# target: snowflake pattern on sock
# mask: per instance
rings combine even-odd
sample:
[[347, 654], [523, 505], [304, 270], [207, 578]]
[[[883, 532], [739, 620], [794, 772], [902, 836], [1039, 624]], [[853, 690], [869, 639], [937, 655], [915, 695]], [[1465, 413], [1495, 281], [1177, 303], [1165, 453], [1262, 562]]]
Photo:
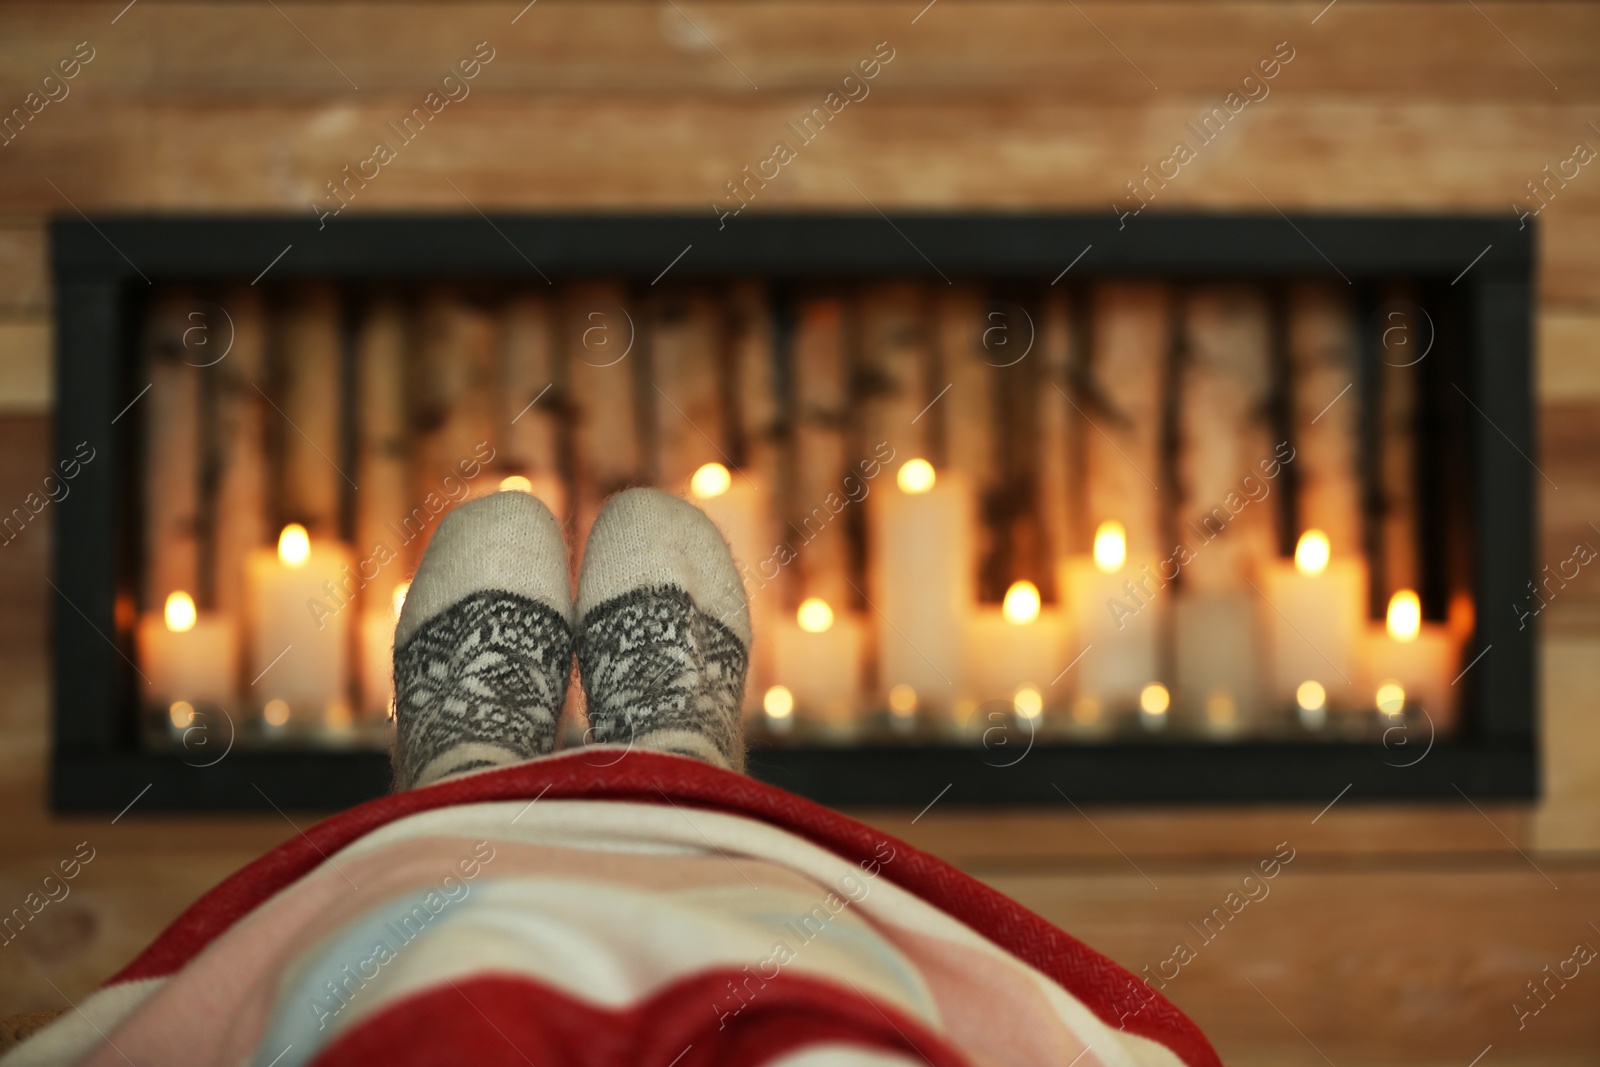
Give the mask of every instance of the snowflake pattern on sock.
[[[688, 593], [674, 585], [637, 588], [591, 609], [584, 617], [578, 642], [578, 659], [587, 697], [587, 708], [593, 740], [600, 743], [640, 744], [657, 731], [682, 731], [703, 734], [736, 772], [743, 769], [744, 755], [740, 715], [749, 651], [725, 624], [697, 607]], [[703, 759], [703, 753], [683, 749], [679, 754]]]
[[[465, 743], [482, 743], [506, 749], [525, 759], [552, 752], [569, 676], [574, 640], [568, 621], [541, 601], [503, 591], [488, 590], [471, 594], [426, 621], [395, 654], [397, 788], [409, 788], [430, 763], [453, 747]], [[485, 761], [464, 762], [460, 770]]]

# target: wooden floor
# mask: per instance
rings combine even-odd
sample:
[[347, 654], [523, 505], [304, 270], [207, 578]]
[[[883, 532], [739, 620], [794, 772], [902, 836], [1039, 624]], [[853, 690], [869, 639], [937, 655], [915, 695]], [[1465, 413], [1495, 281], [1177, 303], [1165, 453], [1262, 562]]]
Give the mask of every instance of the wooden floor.
[[[1600, 855], [1534, 849], [1535, 813], [1521, 806], [1471, 807], [1463, 803], [1373, 807], [1345, 798], [1331, 806], [1092, 810], [1080, 812], [972, 812], [946, 797], [919, 818], [916, 809], [854, 813], [970, 871], [1131, 969], [1173, 975], [1165, 991], [1205, 1029], [1230, 1065], [1442, 1065], [1503, 1064], [1575, 1065], [1600, 1061], [1600, 971], [1583, 970], [1520, 1030], [1514, 1005], [1580, 942], [1600, 942]], [[48, 694], [44, 623], [55, 606], [48, 595], [49, 511], [0, 553], [0, 691], [0, 906], [13, 907], [59, 862], [86, 843], [94, 854], [62, 900], [52, 903], [0, 953], [0, 1015], [61, 1007], [82, 996], [127, 960], [200, 893], [243, 864], [315, 819], [316, 815], [216, 818], [127, 815], [55, 818], [44, 805]], [[47, 463], [46, 418], [0, 418], [0, 500], [22, 496]], [[1552, 642], [1546, 648], [1546, 676], [1557, 684], [1593, 685], [1592, 644]], [[1258, 864], [1275, 855], [1293, 857], [1226, 925], [1207, 920]], [[1194, 954], [1182, 967], [1171, 961], [1180, 942]]]

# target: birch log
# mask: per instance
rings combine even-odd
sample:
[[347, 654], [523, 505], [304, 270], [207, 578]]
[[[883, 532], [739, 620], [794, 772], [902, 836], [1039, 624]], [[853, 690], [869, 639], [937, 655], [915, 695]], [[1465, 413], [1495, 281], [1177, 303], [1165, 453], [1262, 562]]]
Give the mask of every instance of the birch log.
[[986, 305], [984, 293], [974, 286], [948, 287], [936, 295], [936, 370], [929, 388], [934, 395], [944, 393], [919, 421], [942, 446], [932, 451], [938, 468], [959, 474], [971, 489], [979, 506], [973, 533], [976, 574], [990, 570], [997, 554], [1003, 552], [1005, 531], [989, 520], [990, 510], [984, 504], [991, 499], [1002, 475], [996, 416], [998, 408], [996, 389], [998, 371], [982, 346]]
[[931, 337], [929, 298], [920, 285], [900, 284], [863, 289], [860, 300], [860, 352], [855, 374], [863, 436], [872, 444], [885, 441], [895, 452], [894, 468], [915, 457], [926, 458], [928, 442], [920, 415], [932, 397], [928, 384]]
[[736, 285], [728, 295], [733, 323], [731, 368], [735, 376], [732, 408], [727, 414], [742, 463], [741, 474], [756, 484], [762, 502], [757, 518], [756, 544], [748, 559], [738, 561], [750, 608], [754, 637], [744, 703], [747, 715], [758, 711], [767, 688], [774, 683], [774, 634], [786, 602], [783, 583], [788, 570], [780, 567], [776, 545], [783, 540], [779, 507], [779, 415], [771, 318], [767, 294], [762, 286], [745, 283]]
[[1165, 378], [1164, 365], [1168, 343], [1168, 299], [1164, 288], [1147, 284], [1119, 283], [1100, 286], [1091, 298], [1096, 319], [1085, 400], [1077, 402], [1087, 426], [1081, 436], [1084, 442], [1089, 537], [1102, 522], [1115, 520], [1125, 525], [1128, 559], [1158, 558], [1166, 554], [1159, 538], [1161, 454], [1161, 409]]
[[1356, 338], [1348, 299], [1330, 286], [1305, 286], [1290, 291], [1290, 384], [1296, 472], [1298, 477], [1300, 530], [1319, 529], [1328, 535], [1333, 557], [1355, 558], [1362, 554], [1359, 466], [1359, 389], [1356, 384]]
[[657, 449], [656, 482], [674, 492], [683, 492], [696, 469], [707, 463], [729, 464], [719, 372], [721, 331], [717, 305], [702, 293], [669, 302], [652, 320], [650, 353]]
[[143, 599], [145, 611], [161, 613], [168, 594], [180, 590], [195, 594], [199, 579], [198, 529], [201, 450], [201, 368], [193, 365], [183, 337], [192, 324], [188, 316], [200, 306], [187, 294], [175, 293], [159, 300], [153, 310], [146, 335], [146, 364], [151, 385], [143, 404], [145, 474], [143, 495], [145, 556]]
[[1037, 509], [1047, 565], [1042, 572], [1040, 586], [1047, 599], [1060, 599], [1062, 592], [1053, 588], [1055, 571], [1071, 552], [1069, 501], [1071, 497], [1070, 408], [1065, 396], [1069, 383], [1071, 325], [1066, 293], [1051, 292], [1041, 305], [1035, 351], [1032, 356], [1040, 365], [1037, 399]]
[[530, 478], [537, 494], [563, 523], [567, 517], [567, 490], [561, 475], [561, 430], [560, 399], [564, 394], [559, 378], [556, 308], [542, 296], [526, 295], [513, 299], [506, 310], [506, 331], [502, 369], [504, 465]]
[[837, 611], [854, 600], [846, 580], [848, 572], [848, 542], [841, 518], [843, 511], [848, 411], [843, 307], [838, 299], [817, 299], [801, 304], [797, 325], [794, 366], [796, 433], [797, 492], [789, 516], [789, 540], [799, 555], [801, 597], [822, 597]]
[[[357, 465], [356, 550], [359, 558], [376, 560], [397, 555], [408, 501], [407, 437], [405, 377], [407, 326], [404, 311], [397, 299], [385, 296], [369, 306], [361, 327], [357, 355]], [[382, 605], [403, 575], [403, 564], [384, 565], [388, 574], [369, 590], [368, 605]]]
[[412, 416], [415, 458], [408, 512], [403, 527], [415, 562], [445, 512], [473, 494], [494, 489], [494, 477], [487, 465], [494, 461], [499, 405], [494, 391], [497, 379], [498, 324], [494, 316], [455, 293], [436, 290], [425, 299]]
[[642, 466], [634, 367], [644, 356], [646, 322], [640, 309], [627, 306], [627, 296], [620, 286], [600, 283], [575, 286], [565, 294], [566, 372], [573, 417], [576, 543], [581, 545], [606, 495], [637, 480]]
[[1418, 404], [1417, 385], [1421, 373], [1418, 352], [1429, 329], [1410, 312], [1409, 305], [1397, 304], [1386, 309], [1377, 328], [1382, 334], [1377, 350], [1379, 361], [1374, 370], [1378, 377], [1378, 470], [1382, 503], [1380, 587], [1384, 602], [1400, 589], [1420, 589], [1417, 518], [1417, 444], [1414, 437]]
[[1179, 526], [1196, 556], [1184, 569], [1184, 587], [1195, 593], [1249, 593], [1247, 581], [1256, 562], [1277, 557], [1275, 507], [1265, 499], [1276, 487], [1265, 479], [1259, 463], [1275, 458], [1268, 405], [1271, 388], [1270, 349], [1267, 310], [1259, 294], [1229, 288], [1197, 290], [1188, 302], [1189, 357], [1182, 375], [1179, 449], [1182, 496], [1179, 506]]
[[265, 384], [266, 318], [262, 300], [256, 291], [245, 289], [227, 294], [222, 301], [233, 326], [232, 347], [227, 356], [207, 372], [216, 376], [216, 418], [219, 473], [215, 503], [215, 538], [213, 586], [218, 612], [238, 620], [244, 620], [245, 559], [252, 549], [271, 542], [273, 532], [269, 526], [264, 420], [270, 412], [257, 388]]
[[283, 522], [304, 523], [314, 538], [335, 539], [339, 534], [340, 498], [344, 475], [339, 466], [341, 414], [339, 308], [337, 291], [327, 286], [308, 286], [296, 292], [282, 315], [280, 406], [285, 423], [278, 438], [282, 443], [279, 489]]

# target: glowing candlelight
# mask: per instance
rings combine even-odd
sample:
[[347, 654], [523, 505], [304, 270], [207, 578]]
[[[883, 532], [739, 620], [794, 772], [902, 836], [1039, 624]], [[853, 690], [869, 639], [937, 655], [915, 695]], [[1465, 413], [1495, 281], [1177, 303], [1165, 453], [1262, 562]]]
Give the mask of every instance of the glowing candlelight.
[[834, 613], [826, 601], [813, 597], [805, 600], [800, 606], [797, 612], [797, 623], [803, 631], [813, 634], [823, 633], [830, 629], [834, 622]]
[[1296, 570], [1301, 574], [1308, 577], [1314, 577], [1322, 574], [1327, 567], [1330, 559], [1331, 547], [1328, 537], [1322, 531], [1313, 529], [1305, 532], [1297, 542], [1294, 559]]
[[692, 495], [701, 500], [713, 499], [727, 493], [732, 484], [731, 474], [726, 466], [720, 463], [713, 462], [702, 465], [692, 475], [690, 483], [690, 491]]
[[1405, 690], [1399, 682], [1392, 680], [1388, 680], [1379, 685], [1375, 697], [1375, 705], [1383, 713], [1392, 717], [1400, 714], [1404, 707], [1406, 696]]
[[146, 695], [156, 706], [192, 705], [198, 701], [224, 705], [233, 703], [237, 671], [236, 627], [232, 619], [199, 613], [190, 593], [178, 589], [167, 596], [160, 614], [148, 613], [139, 618], [136, 640], [141, 671], [150, 684]]
[[[1255, 609], [1266, 638], [1270, 664], [1270, 696], [1276, 707], [1288, 708], [1292, 701], [1303, 724], [1320, 723], [1331, 690], [1336, 703], [1348, 708], [1359, 705], [1352, 686], [1359, 672], [1360, 650], [1366, 628], [1366, 567], [1358, 558], [1335, 557], [1329, 537], [1319, 529], [1308, 529], [1297, 540], [1293, 561], [1269, 560], [1262, 563], [1261, 595]], [[1299, 699], [1305, 684], [1314, 682], [1323, 697], [1314, 709]]]
[[1023, 718], [1031, 720], [1038, 719], [1042, 713], [1043, 707], [1043, 699], [1041, 691], [1035, 686], [1029, 685], [1018, 688], [1013, 697], [1013, 707], [1016, 714]]
[[258, 679], [255, 690], [265, 701], [284, 700], [297, 721], [322, 725], [336, 723], [339, 710], [335, 705], [344, 705], [343, 716], [348, 717], [351, 654], [356, 643], [357, 610], [350, 604], [352, 560], [348, 547], [338, 542], [311, 539], [305, 526], [292, 522], [281, 530], [275, 550], [263, 547], [252, 551], [246, 559], [246, 602], [251, 613], [249, 674]]
[[192, 630], [197, 620], [197, 611], [192, 597], [186, 592], [179, 590], [168, 595], [164, 609], [164, 620], [167, 630], [174, 633], [183, 633]]
[[305, 527], [297, 523], [290, 523], [283, 528], [278, 541], [277, 552], [278, 559], [285, 565], [292, 568], [301, 568], [310, 557], [310, 545], [308, 532]]
[[1024, 625], [1034, 622], [1040, 616], [1041, 602], [1039, 591], [1033, 583], [1026, 581], [1017, 581], [1009, 587], [1004, 598], [1002, 612], [1005, 620], [1013, 625]]
[[1112, 520], [1108, 520], [1100, 524], [1096, 531], [1093, 548], [1093, 556], [1096, 567], [1104, 574], [1114, 574], [1122, 568], [1126, 559], [1126, 533], [1122, 523]]
[[1419, 596], [1413, 591], [1406, 588], [1394, 593], [1389, 602], [1386, 618], [1386, 628], [1389, 635], [1393, 640], [1404, 643], [1415, 642], [1420, 634], [1421, 626], [1421, 613]]
[[916, 495], [925, 493], [933, 489], [936, 483], [936, 473], [929, 461], [919, 458], [914, 458], [906, 462], [897, 473], [897, 485], [904, 493]]
[[521, 475], [511, 475], [502, 479], [498, 487], [499, 491], [515, 491], [533, 494], [534, 487], [531, 479]]
[[781, 685], [774, 685], [767, 690], [763, 698], [763, 709], [770, 718], [777, 720], [786, 720], [791, 716], [794, 709], [794, 700], [792, 692], [786, 687]]

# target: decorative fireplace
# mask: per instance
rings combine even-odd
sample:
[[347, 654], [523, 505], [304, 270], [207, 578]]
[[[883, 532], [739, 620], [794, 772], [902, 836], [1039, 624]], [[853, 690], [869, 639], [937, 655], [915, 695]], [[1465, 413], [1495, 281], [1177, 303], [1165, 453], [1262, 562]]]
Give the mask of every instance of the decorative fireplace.
[[[720, 225], [686, 216], [374, 217], [334, 220], [147, 218], [57, 222], [58, 451], [78, 469], [57, 514], [55, 805], [116, 810], [148, 785], [147, 808], [334, 807], [375, 795], [386, 786], [390, 643], [407, 576], [449, 506], [500, 488], [538, 493], [580, 543], [607, 492], [650, 483], [691, 497], [719, 523], [739, 558], [757, 635], [746, 702], [754, 774], [833, 804], [1003, 803], [1289, 799], [1530, 795], [1535, 791], [1533, 649], [1524, 613], [1532, 566], [1530, 319], [1532, 231], [1477, 217], [1173, 216], [1121, 221], [1071, 215], [757, 216]], [[572, 707], [568, 740], [582, 743], [582, 706]]]

